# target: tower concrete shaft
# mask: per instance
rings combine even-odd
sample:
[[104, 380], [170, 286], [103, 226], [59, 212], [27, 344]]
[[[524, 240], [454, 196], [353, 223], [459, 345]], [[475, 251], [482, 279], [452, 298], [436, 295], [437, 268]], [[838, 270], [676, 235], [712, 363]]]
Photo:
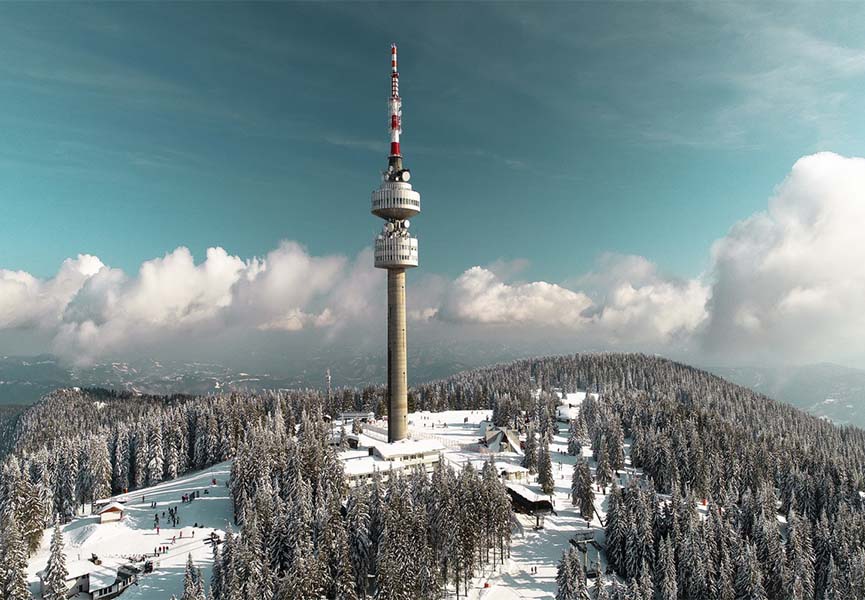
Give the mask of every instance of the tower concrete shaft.
[[405, 289], [406, 274], [404, 267], [395, 269], [388, 269], [387, 282], [388, 316], [388, 427], [388, 441], [392, 442], [407, 438], [407, 357], [406, 324]]
[[408, 434], [407, 425], [407, 356], [405, 295], [406, 269], [418, 266], [418, 240], [409, 233], [410, 221], [420, 210], [420, 194], [408, 183], [411, 176], [410, 170], [404, 167], [400, 144], [400, 135], [402, 131], [402, 103], [399, 94], [399, 74], [397, 66], [397, 51], [395, 43], [391, 48], [391, 92], [388, 102], [388, 121], [390, 137], [390, 151], [387, 168], [382, 174], [382, 182], [379, 188], [372, 193], [372, 213], [385, 221], [382, 232], [375, 238], [374, 267], [388, 270], [387, 284], [388, 320], [387, 344], [388, 376], [387, 402], [388, 408], [388, 442], [394, 442], [406, 438]]

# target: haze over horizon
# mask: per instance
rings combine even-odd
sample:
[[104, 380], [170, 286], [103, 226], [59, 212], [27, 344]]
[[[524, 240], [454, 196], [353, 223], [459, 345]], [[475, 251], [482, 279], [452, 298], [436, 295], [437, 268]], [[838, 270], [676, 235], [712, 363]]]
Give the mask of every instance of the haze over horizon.
[[0, 7], [3, 137], [0, 147], [3, 222], [0, 226], [0, 354], [54, 353], [74, 365], [142, 357], [216, 361], [256, 369], [288, 356], [380, 354], [384, 335], [383, 273], [372, 268], [371, 241], [379, 223], [369, 213], [369, 196], [385, 163], [389, 42], [399, 42], [404, 112], [403, 150], [425, 207], [417, 232], [422, 246], [421, 268], [409, 274], [410, 351], [422, 355], [424, 346], [507, 347], [517, 354], [605, 350], [643, 351], [703, 365], [781, 365], [830, 362], [865, 368], [865, 246], [860, 239], [865, 210], [865, 125], [857, 109], [865, 102], [865, 47], [858, 36], [865, 14], [863, 6], [645, 5], [417, 5], [399, 8], [404, 25], [395, 41], [381, 5], [237, 5], [233, 4], [7, 5]]

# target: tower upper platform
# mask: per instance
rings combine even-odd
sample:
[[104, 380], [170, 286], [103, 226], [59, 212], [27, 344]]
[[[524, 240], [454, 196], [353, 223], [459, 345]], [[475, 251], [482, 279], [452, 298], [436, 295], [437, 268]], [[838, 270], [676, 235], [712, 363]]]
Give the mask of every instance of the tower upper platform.
[[395, 219], [400, 220], [412, 218], [420, 212], [420, 194], [412, 189], [411, 184], [400, 181], [392, 181], [384, 180], [378, 190], [372, 191], [371, 206], [371, 212], [378, 217], [385, 219]]

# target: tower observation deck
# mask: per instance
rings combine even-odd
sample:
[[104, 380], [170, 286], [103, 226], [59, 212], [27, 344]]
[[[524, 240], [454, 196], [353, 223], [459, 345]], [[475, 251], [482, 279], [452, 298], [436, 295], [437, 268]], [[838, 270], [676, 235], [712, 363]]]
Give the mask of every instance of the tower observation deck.
[[420, 194], [408, 183], [411, 175], [409, 170], [404, 167], [400, 146], [401, 122], [401, 99], [399, 95], [399, 75], [397, 65], [397, 48], [394, 43], [391, 47], [391, 93], [388, 103], [388, 122], [390, 137], [390, 150], [387, 169], [382, 173], [382, 183], [371, 195], [371, 212], [385, 221], [381, 233], [376, 236], [374, 251], [374, 267], [387, 269], [388, 326], [387, 345], [388, 376], [387, 395], [388, 417], [388, 441], [392, 442], [407, 438], [407, 382], [405, 281], [406, 269], [418, 266], [418, 240], [409, 233], [410, 219], [420, 213]]

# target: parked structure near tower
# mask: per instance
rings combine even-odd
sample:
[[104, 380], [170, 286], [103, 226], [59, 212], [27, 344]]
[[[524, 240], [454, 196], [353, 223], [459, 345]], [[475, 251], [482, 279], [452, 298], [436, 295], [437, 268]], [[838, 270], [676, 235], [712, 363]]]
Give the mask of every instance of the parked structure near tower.
[[418, 267], [418, 240], [409, 234], [410, 218], [420, 213], [420, 194], [409, 185], [410, 173], [404, 166], [400, 146], [401, 122], [401, 99], [399, 93], [399, 76], [397, 62], [397, 45], [391, 44], [391, 93], [388, 103], [390, 146], [387, 169], [383, 173], [381, 186], [372, 192], [372, 213], [385, 220], [382, 232], [375, 238], [374, 267], [387, 269], [387, 294], [388, 310], [387, 343], [388, 382], [387, 389], [388, 423], [388, 442], [394, 442], [407, 437], [407, 366], [405, 288], [406, 268]]

